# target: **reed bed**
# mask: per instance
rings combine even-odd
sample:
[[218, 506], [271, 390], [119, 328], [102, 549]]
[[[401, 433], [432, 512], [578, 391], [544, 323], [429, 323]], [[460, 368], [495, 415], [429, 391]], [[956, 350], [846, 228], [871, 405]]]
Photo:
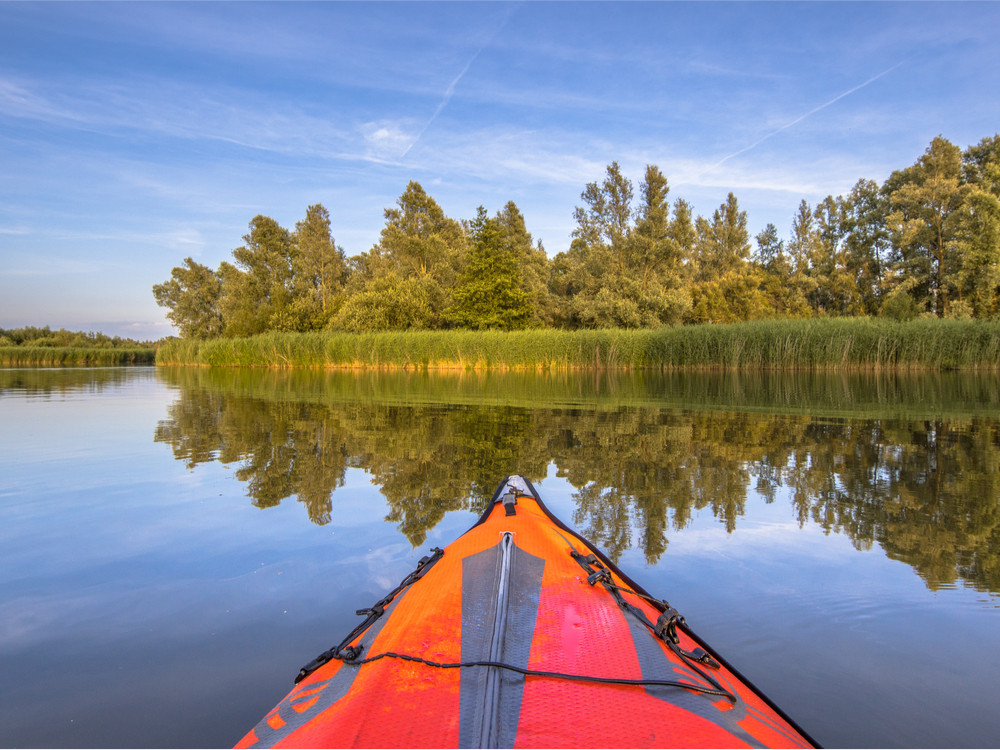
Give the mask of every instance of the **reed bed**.
[[152, 364], [156, 361], [156, 350], [152, 348], [108, 348], [7, 346], [0, 348], [0, 366], [98, 366]]
[[636, 330], [615, 329], [599, 330], [452, 331], [271, 333], [241, 339], [171, 340], [159, 348], [156, 360], [159, 365], [178, 365], [433, 370], [494, 370], [657, 369], [815, 370], [1000, 369], [1000, 321], [922, 319], [905, 323], [871, 318], [754, 321], [723, 325], [705, 325]]

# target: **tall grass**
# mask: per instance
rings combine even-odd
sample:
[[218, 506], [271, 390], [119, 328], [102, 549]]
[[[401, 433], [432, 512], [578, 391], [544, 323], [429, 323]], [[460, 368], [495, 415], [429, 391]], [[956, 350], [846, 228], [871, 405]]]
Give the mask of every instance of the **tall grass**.
[[137, 348], [133, 349], [117, 348], [19, 346], [0, 347], [0, 365], [9, 366], [56, 366], [79, 365], [100, 366], [138, 364], [154, 364], [157, 350], [151, 348]]
[[769, 321], [632, 330], [619, 329], [570, 331], [545, 329], [509, 332], [419, 331], [350, 334], [338, 332], [296, 333], [270, 333], [244, 339], [172, 340], [159, 349], [156, 361], [162, 365], [194, 364], [212, 366], [349, 368], [374, 369], [540, 370], [581, 369], [702, 369], [777, 370], [987, 369], [1000, 367], [1000, 322], [925, 319], [904, 323], [880, 319], [845, 318], [832, 319]]

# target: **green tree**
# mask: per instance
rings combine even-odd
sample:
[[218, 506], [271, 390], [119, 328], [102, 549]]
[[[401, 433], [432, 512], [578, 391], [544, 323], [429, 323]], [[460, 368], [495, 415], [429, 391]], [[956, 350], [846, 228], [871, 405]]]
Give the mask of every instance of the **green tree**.
[[940, 136], [933, 140], [923, 156], [913, 165], [891, 176], [889, 181], [892, 187], [889, 199], [892, 210], [886, 221], [892, 233], [895, 258], [895, 280], [897, 284], [912, 279], [912, 291], [935, 315], [942, 317], [948, 312], [949, 290], [946, 278], [957, 270], [957, 260], [949, 250], [954, 247], [956, 212], [962, 198], [960, 181], [962, 165], [961, 150]]
[[445, 319], [454, 326], [475, 329], [518, 329], [526, 327], [534, 316], [532, 302], [527, 291], [523, 288], [520, 270], [515, 253], [506, 241], [507, 235], [497, 220], [487, 218], [485, 209], [480, 206], [478, 216], [472, 225], [474, 245], [470, 251], [465, 269], [451, 295], [452, 303], [445, 313]]
[[751, 248], [749, 233], [747, 227], [747, 212], [740, 210], [736, 196], [730, 191], [724, 204], [714, 211], [711, 223], [700, 216], [696, 222], [696, 228], [698, 236], [696, 248], [700, 280], [707, 280], [729, 272], [743, 270], [749, 257]]
[[810, 273], [812, 258], [817, 255], [818, 238], [815, 223], [815, 213], [806, 201], [801, 200], [793, 220], [788, 247], [791, 260], [792, 272], [789, 285], [792, 296], [811, 308], [810, 302], [815, 291], [816, 281]]
[[243, 237], [245, 245], [232, 251], [236, 265], [221, 263], [219, 271], [223, 286], [220, 306], [227, 336], [247, 336], [270, 330], [299, 330], [302, 323], [291, 310], [293, 273], [292, 268], [293, 241], [291, 234], [273, 219], [258, 214], [250, 223], [250, 232]]
[[600, 185], [596, 182], [588, 183], [581, 195], [587, 207], [577, 207], [573, 213], [578, 225], [572, 235], [582, 240], [592, 254], [609, 253], [619, 272], [624, 272], [627, 261], [627, 240], [631, 227], [631, 204], [634, 192], [631, 181], [622, 174], [618, 163], [614, 162], [606, 168], [606, 176]]
[[1000, 134], [995, 134], [990, 137], [982, 139], [979, 144], [969, 147], [963, 155], [962, 170], [964, 183], [974, 185], [978, 188], [1000, 196], [1000, 176], [996, 168], [1000, 161]]
[[982, 317], [994, 316], [1000, 309], [1000, 201], [1000, 135], [994, 135], [967, 149], [963, 156], [962, 171], [964, 184], [961, 190], [961, 203], [955, 215], [951, 252], [956, 258], [955, 269], [947, 279], [958, 297], [957, 312]]
[[184, 338], [205, 339], [221, 335], [223, 328], [222, 318], [219, 309], [219, 301], [221, 293], [221, 281], [218, 275], [209, 267], [196, 263], [188, 256], [182, 266], [173, 268], [170, 280], [152, 287], [155, 300], [159, 306], [168, 308], [167, 316]]
[[697, 238], [693, 216], [693, 210], [690, 204], [681, 197], [674, 201], [673, 213], [668, 231], [668, 235], [676, 248], [680, 265], [679, 271], [685, 286], [689, 284], [694, 273], [693, 263]]
[[447, 217], [437, 202], [415, 181], [411, 181], [397, 201], [397, 207], [384, 210], [386, 223], [374, 252], [387, 261], [389, 266], [402, 275], [413, 275], [432, 278], [447, 289], [451, 287], [458, 275], [461, 260], [465, 253], [468, 241], [460, 223]]
[[468, 239], [460, 223], [446, 216], [441, 208], [417, 182], [411, 181], [394, 208], [385, 209], [386, 225], [382, 230], [379, 242], [366, 253], [352, 261], [356, 271], [347, 287], [342, 307], [331, 321], [330, 327], [361, 331], [369, 324], [376, 330], [415, 328], [437, 328], [443, 324], [442, 314], [450, 292], [456, 282], [468, 245]]
[[[1000, 307], [1000, 229], [1000, 198], [990, 192], [969, 186], [955, 215], [954, 229], [950, 251], [957, 259], [954, 270], [946, 279], [955, 291], [958, 300], [952, 304], [952, 314], [965, 313], [981, 317], [989, 317], [995, 315]], [[1000, 167], [993, 168], [1000, 173]]]
[[586, 205], [575, 210], [577, 224], [570, 250], [556, 257], [552, 265], [552, 289], [564, 301], [558, 317], [565, 325], [592, 327], [650, 327], [679, 321], [690, 306], [690, 298], [685, 286], [681, 247], [673, 234], [668, 202], [669, 186], [666, 178], [656, 166], [648, 165], [639, 192], [639, 205], [634, 212], [632, 206], [634, 191], [632, 183], [622, 174], [618, 163], [608, 165], [603, 183], [589, 183], [581, 195]]
[[292, 260], [294, 307], [304, 326], [311, 329], [321, 329], [337, 309], [338, 298], [342, 291], [347, 275], [347, 268], [343, 250], [335, 245], [331, 232], [329, 212], [322, 204], [308, 206], [305, 219], [296, 224]]
[[435, 328], [440, 322], [440, 311], [444, 305], [440, 285], [429, 277], [412, 276], [404, 277], [394, 271], [385, 271], [370, 280], [357, 279], [353, 289], [347, 293], [343, 303], [328, 325], [332, 329], [358, 332], [417, 329]]
[[555, 320], [557, 313], [552, 293], [549, 288], [551, 264], [541, 243], [533, 244], [532, 235], [527, 231], [525, 219], [514, 202], [510, 201], [496, 215], [495, 220], [505, 246], [513, 256], [520, 272], [524, 290], [528, 293], [533, 309], [532, 324], [543, 325], [551, 325]]
[[853, 314], [859, 310], [857, 290], [853, 279], [847, 268], [846, 253], [844, 240], [847, 232], [844, 199], [828, 196], [815, 208], [816, 234], [812, 247], [813, 254], [811, 258], [809, 273], [816, 282], [812, 292], [812, 305], [819, 313], [830, 315], [842, 315]]
[[884, 292], [886, 263], [891, 247], [889, 232], [886, 224], [889, 207], [886, 195], [873, 180], [859, 180], [852, 189], [844, 205], [846, 267], [854, 282], [862, 312], [873, 316], [879, 310]]
[[730, 322], [767, 317], [773, 314], [773, 310], [761, 289], [764, 279], [760, 271], [748, 264], [751, 249], [746, 212], [740, 210], [736, 196], [729, 192], [726, 202], [714, 211], [711, 222], [699, 215], [695, 223], [697, 237], [693, 266], [695, 275], [691, 290], [692, 305], [685, 319], [693, 323], [716, 322]]
[[755, 239], [757, 244], [757, 261], [764, 270], [777, 273], [791, 271], [784, 249], [784, 241], [779, 238], [777, 229], [773, 223], [768, 223], [764, 229], [756, 235]]
[[755, 237], [757, 244], [756, 263], [760, 276], [760, 290], [767, 301], [767, 305], [776, 317], [806, 317], [811, 313], [804, 298], [797, 294], [792, 284], [793, 271], [789, 255], [785, 251], [784, 241], [779, 238], [776, 227], [770, 223]]
[[656, 165], [648, 165], [640, 189], [640, 203], [632, 236], [632, 262], [641, 280], [642, 289], [646, 290], [666, 276], [676, 281], [681, 260], [680, 250], [670, 231], [670, 207], [668, 202], [669, 188], [668, 181]]

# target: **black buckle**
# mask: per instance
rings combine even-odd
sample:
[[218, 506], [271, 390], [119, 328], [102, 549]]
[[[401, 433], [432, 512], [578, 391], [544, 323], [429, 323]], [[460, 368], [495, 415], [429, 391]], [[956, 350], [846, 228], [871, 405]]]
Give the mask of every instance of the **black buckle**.
[[588, 584], [592, 586], [599, 581], [603, 581], [609, 583], [613, 583], [610, 573], [607, 569], [603, 568], [589, 575], [587, 579]]
[[716, 660], [703, 649], [701, 648], [696, 648], [690, 653], [685, 652], [685, 655], [701, 663], [714, 669], [720, 669], [721, 667], [720, 663]]
[[676, 628], [678, 624], [682, 625], [686, 622], [676, 609], [668, 606], [659, 616], [654, 627], [654, 633], [663, 640], [675, 644], [679, 643], [679, 637], [676, 632]]
[[416, 569], [419, 570], [433, 560], [435, 560], [443, 554], [443, 550], [436, 547], [431, 549], [432, 554], [422, 557], [417, 563]]
[[349, 646], [342, 649], [337, 653], [337, 657], [346, 663], [351, 663], [358, 659], [364, 649], [362, 645], [357, 646]]

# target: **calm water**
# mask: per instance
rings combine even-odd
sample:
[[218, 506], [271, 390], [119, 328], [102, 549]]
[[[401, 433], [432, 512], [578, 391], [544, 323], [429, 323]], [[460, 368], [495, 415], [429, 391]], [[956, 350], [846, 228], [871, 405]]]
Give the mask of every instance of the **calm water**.
[[554, 512], [605, 549], [637, 581], [678, 608], [690, 624], [819, 741], [828, 746], [996, 747], [1000, 742], [1000, 720], [994, 689], [1000, 670], [1000, 383], [995, 376], [890, 377], [686, 375], [484, 376], [333, 374], [108, 368], [0, 372], [0, 746], [229, 746], [287, 692], [299, 666], [341, 639], [357, 621], [354, 610], [368, 606], [406, 575], [426, 549], [448, 543], [471, 524], [503, 475], [517, 471], [531, 477]]

